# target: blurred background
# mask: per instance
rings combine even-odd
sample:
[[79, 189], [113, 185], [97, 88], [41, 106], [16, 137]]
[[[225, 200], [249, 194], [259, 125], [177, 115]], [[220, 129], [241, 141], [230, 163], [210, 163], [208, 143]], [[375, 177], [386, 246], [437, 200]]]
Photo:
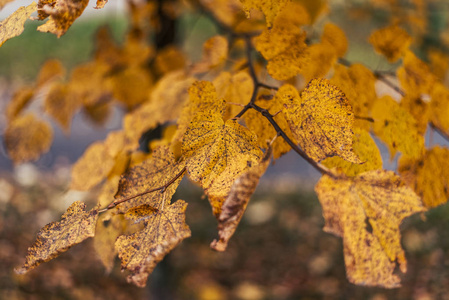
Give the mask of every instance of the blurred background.
[[[295, 154], [290, 153], [277, 160], [262, 179], [243, 219], [226, 252], [218, 253], [210, 250], [209, 245], [216, 236], [216, 222], [210, 211], [210, 206], [197, 187], [184, 180], [173, 198], [188, 201], [187, 220], [193, 235], [182, 243], [161, 262], [150, 277], [147, 288], [140, 289], [126, 283], [126, 276], [120, 272], [119, 260], [111, 273], [106, 273], [93, 248], [91, 239], [76, 246], [58, 258], [42, 265], [25, 276], [15, 276], [13, 269], [23, 263], [27, 248], [35, 239], [37, 231], [48, 222], [59, 220], [60, 216], [73, 201], [82, 200], [94, 206], [98, 189], [88, 193], [68, 190], [71, 166], [92, 142], [104, 139], [110, 131], [120, 129], [125, 109], [116, 105], [103, 126], [96, 125], [80, 113], [74, 116], [70, 135], [66, 135], [58, 126], [53, 126], [55, 137], [50, 151], [34, 162], [14, 166], [8, 157], [1, 140], [0, 151], [0, 299], [196, 299], [209, 300], [234, 299], [251, 300], [274, 299], [370, 299], [374, 300], [395, 299], [449, 299], [449, 204], [440, 206], [424, 214], [414, 216], [406, 220], [402, 226], [403, 244], [408, 262], [408, 272], [401, 276], [403, 284], [402, 288], [391, 290], [354, 286], [346, 281], [341, 239], [321, 231], [324, 224], [319, 203], [313, 189], [320, 175]], [[0, 49], [0, 113], [4, 111], [15, 90], [33, 83], [43, 63], [48, 59], [59, 59], [69, 73], [76, 65], [91, 60], [94, 51], [96, 31], [107, 25], [117, 43], [122, 43], [129, 26], [126, 2], [111, 0], [103, 10], [94, 10], [92, 0], [85, 12], [61, 38], [35, 31], [40, 22], [28, 20], [23, 34], [6, 42]], [[374, 70], [394, 71], [395, 67], [374, 52], [366, 40], [372, 30], [387, 25], [392, 12], [382, 6], [386, 1], [355, 1], [328, 1], [327, 11], [319, 22], [333, 21], [344, 30], [350, 43], [346, 58], [353, 62], [361, 62]], [[414, 50], [425, 60], [428, 48], [436, 48], [448, 54], [449, 3], [442, 1], [402, 1], [410, 4], [404, 13], [414, 16], [418, 2], [425, 6], [426, 29], [420, 31], [418, 47]], [[198, 56], [198, 46], [218, 31], [205, 13], [185, 13], [177, 25], [184, 36], [179, 39], [179, 47], [190, 57]], [[1, 21], [20, 6], [27, 5], [30, 1], [18, 0], [6, 5], [0, 12]], [[391, 160], [385, 147], [378, 141], [386, 169], [395, 169], [397, 158]], [[427, 143], [449, 145], [439, 135], [426, 136]], [[7, 122], [3, 112], [0, 116], [0, 133], [4, 132]], [[378, 93], [392, 92], [379, 83]]]

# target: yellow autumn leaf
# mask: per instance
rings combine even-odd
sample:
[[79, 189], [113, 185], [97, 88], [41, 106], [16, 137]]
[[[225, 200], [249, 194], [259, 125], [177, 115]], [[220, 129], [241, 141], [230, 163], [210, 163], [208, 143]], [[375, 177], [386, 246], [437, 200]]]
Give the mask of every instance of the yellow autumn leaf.
[[[376, 79], [372, 71], [361, 64], [352, 64], [349, 68], [337, 63], [334, 67], [334, 76], [331, 78], [330, 83], [338, 87], [343, 91], [351, 105], [354, 115], [363, 118], [371, 117], [369, 111], [377, 98], [375, 87]], [[371, 123], [363, 119], [356, 119], [354, 121], [354, 127], [362, 128], [366, 130], [370, 130]]]
[[17, 117], [10, 122], [4, 133], [4, 143], [9, 156], [16, 164], [24, 162], [38, 159], [40, 155], [47, 152], [50, 148], [53, 138], [53, 130], [47, 122], [38, 119], [32, 114], [30, 113], [25, 115]]
[[218, 223], [219, 240], [214, 240], [211, 244], [211, 248], [218, 251], [225, 251], [227, 247], [229, 239], [232, 237], [245, 211], [250, 199], [254, 192], [258, 184], [261, 177], [265, 172], [271, 160], [272, 149], [269, 148], [258, 164], [250, 168], [236, 179], [231, 188], [228, 195], [224, 201], [220, 213], [217, 218], [219, 225]]
[[143, 205], [131, 210], [124, 216], [134, 221], [143, 221], [145, 226], [143, 230], [137, 232], [130, 235], [123, 235], [118, 238], [115, 245], [122, 263], [122, 268], [130, 271], [131, 273], [128, 277], [128, 281], [140, 287], [144, 287], [148, 277], [158, 263], [175, 247], [184, 239], [190, 237], [191, 233], [189, 228], [185, 222], [185, 212], [188, 205], [183, 200], [179, 200], [171, 205], [167, 205], [162, 209], [156, 209], [148, 205]]
[[104, 102], [100, 102], [93, 104], [86, 104], [82, 107], [82, 111], [88, 121], [90, 121], [93, 125], [98, 126], [104, 126], [105, 124], [109, 119], [113, 112], [113, 108], [111, 103], [107, 97]]
[[213, 83], [217, 93], [217, 97], [225, 99], [228, 104], [227, 110], [224, 119], [232, 118], [239, 113], [242, 107], [234, 104], [245, 105], [250, 102], [254, 89], [254, 84], [252, 79], [250, 75], [245, 71], [241, 71], [233, 75], [228, 72], [223, 72], [218, 76], [214, 79]]
[[23, 6], [18, 9], [12, 14], [7, 18], [0, 22], [0, 47], [8, 40], [21, 34], [24, 30], [24, 23], [28, 20], [32, 13], [37, 10], [37, 4], [33, 1], [28, 7]]
[[250, 11], [253, 9], [257, 9], [263, 12], [266, 18], [267, 26], [269, 28], [271, 28], [274, 20], [278, 13], [279, 13], [283, 10], [287, 3], [292, 0], [261, 0], [263, 1], [257, 0], [239, 0], [243, 3], [243, 8], [248, 18], [250, 18]]
[[174, 46], [165, 46], [162, 50], [158, 51], [154, 61], [155, 67], [159, 74], [164, 74], [184, 68], [186, 64], [186, 59], [184, 54], [181, 50]]
[[89, 211], [85, 211], [86, 205], [79, 201], [75, 201], [62, 216], [60, 222], [53, 222], [48, 224], [41, 229], [37, 235], [35, 243], [29, 248], [25, 263], [19, 268], [14, 271], [19, 274], [24, 274], [35, 267], [56, 257], [67, 250], [71, 247], [95, 235], [95, 228], [99, 210], [95, 208]]
[[220, 21], [230, 27], [235, 24], [238, 18], [238, 13], [242, 11], [242, 3], [238, 0], [200, 0], [201, 5], [202, 5], [209, 11]]
[[356, 155], [363, 163], [361, 164], [357, 164], [349, 162], [337, 156], [327, 158], [320, 163], [329, 168], [337, 168], [338, 171], [352, 177], [364, 172], [372, 170], [381, 169], [382, 167], [382, 158], [379, 150], [375, 142], [367, 131], [356, 127], [352, 130], [354, 131], [353, 150]]
[[97, 9], [101, 9], [105, 7], [104, 6], [108, 3], [108, 0], [97, 0], [96, 2], [96, 6], [93, 8]]
[[[142, 163], [133, 167], [123, 174], [120, 180], [118, 190], [115, 196], [117, 200], [123, 199], [144, 193], [146, 194], [141, 195], [130, 200], [117, 205], [117, 212], [125, 212], [129, 209], [143, 204], [147, 204], [158, 209], [162, 209], [166, 203], [170, 203], [171, 197], [175, 192], [182, 178], [181, 173], [185, 166], [184, 162], [177, 163], [168, 146], [160, 146], [154, 150], [150, 159], [146, 160]], [[149, 193], [145, 192], [162, 186], [174, 178], [176, 179], [162, 194], [160, 191]]]
[[[391, 288], [400, 287], [400, 279], [395, 273], [396, 261], [404, 274], [407, 270], [407, 264], [401, 244], [399, 227], [403, 219], [415, 213], [424, 211], [420, 198], [392, 171], [376, 170], [359, 174], [352, 179], [333, 179], [328, 176], [323, 176], [315, 188], [322, 206], [325, 222], [324, 231], [340, 236], [343, 240], [346, 271], [348, 280], [355, 284]], [[367, 229], [367, 222], [372, 229]]]
[[292, 85], [285, 85], [280, 88], [278, 92], [278, 96], [283, 104], [284, 108], [283, 112], [296, 140], [307, 155], [316, 161], [320, 161], [327, 157], [338, 156], [349, 162], [356, 163], [363, 163], [354, 153], [352, 147], [354, 133], [352, 132], [354, 117], [350, 104], [341, 90], [330, 84], [328, 80], [324, 79], [313, 79], [306, 87], [299, 96], [298, 91]]
[[325, 43], [320, 43], [309, 46], [306, 50], [304, 56], [308, 58], [305, 60], [301, 69], [300, 73], [304, 78], [306, 82], [318, 77], [325, 77], [336, 63], [337, 61], [337, 53], [334, 48]]
[[55, 82], [50, 88], [45, 98], [45, 112], [55, 119], [61, 126], [64, 130], [67, 135], [70, 131], [71, 121], [73, 116], [81, 104], [73, 97], [69, 97], [69, 86], [66, 84], [58, 82]]
[[371, 111], [373, 119], [374, 119], [373, 130], [377, 137], [388, 146], [391, 158], [395, 157], [396, 151], [400, 151], [404, 155], [411, 157], [417, 158], [421, 156], [424, 150], [424, 140], [423, 135], [419, 134], [416, 120], [403, 108], [393, 99], [387, 95], [377, 100], [374, 104]]
[[201, 61], [200, 61], [192, 66], [191, 72], [196, 73], [201, 73], [209, 71], [209, 70], [218, 66], [222, 64], [227, 59], [228, 53], [228, 40], [223, 36], [217, 35], [207, 40], [203, 45], [203, 53]]
[[[416, 122], [416, 126], [419, 134], [424, 136], [427, 130], [428, 125], [432, 114], [431, 109], [431, 105], [429, 105], [428, 100], [424, 101], [420, 98], [413, 98], [407, 94], [400, 100], [400, 106], [406, 110], [413, 117]], [[432, 90], [434, 91], [437, 89], [435, 88]]]
[[431, 49], [429, 50], [428, 51], [428, 58], [430, 61], [430, 67], [432, 72], [439, 80], [444, 81], [446, 74], [446, 72], [449, 68], [449, 57], [443, 50]]
[[15, 91], [12, 98], [9, 102], [6, 109], [6, 116], [9, 122], [10, 121], [11, 121], [19, 115], [24, 109], [24, 108], [28, 106], [33, 98], [35, 93], [35, 88], [31, 87], [22, 87]]
[[387, 58], [389, 62], [393, 63], [403, 56], [410, 45], [412, 40], [411, 36], [405, 30], [398, 26], [399, 25], [394, 24], [377, 30], [372, 33], [369, 38], [369, 41], [377, 52], [383, 55]]
[[65, 76], [66, 72], [65, 68], [64, 67], [60, 61], [55, 59], [50, 59], [45, 62], [40, 69], [39, 73], [36, 80], [36, 87], [41, 87], [50, 82], [56, 79], [61, 79]]
[[449, 132], [449, 89], [441, 83], [434, 84], [431, 94], [430, 111], [430, 117], [433, 124], [445, 132]]
[[[267, 149], [268, 145], [267, 143], [271, 141], [278, 134], [269, 121], [258, 112], [254, 110], [248, 110], [243, 117], [245, 122], [245, 123], [250, 130], [257, 135], [257, 142], [260, 148]], [[280, 98], [278, 93], [274, 99], [269, 100], [257, 99], [256, 104], [264, 109], [268, 110], [270, 114], [275, 116], [273, 118], [280, 127], [287, 135], [292, 140], [294, 140], [293, 136], [287, 121], [284, 116], [284, 114], [279, 113], [283, 108]], [[291, 146], [282, 138], [277, 138], [272, 145], [273, 158], [276, 159], [280, 157], [291, 150]]]
[[418, 58], [410, 51], [406, 51], [405, 55], [403, 59], [403, 63], [401, 67], [397, 69], [396, 73], [403, 90], [405, 90], [408, 96], [412, 98], [419, 98], [423, 95], [427, 95], [431, 94], [433, 87], [436, 82], [436, 78], [431, 72], [427, 64]]
[[286, 5], [284, 9], [279, 12], [275, 19], [274, 24], [290, 23], [297, 26], [310, 25], [311, 23], [311, 19], [309, 13], [302, 3], [298, 1], [289, 1]]
[[329, 9], [328, 6], [328, 1], [326, 0], [295, 0], [298, 2], [305, 8], [308, 14], [312, 24], [316, 22], [323, 14], [327, 13]]
[[[39, 9], [49, 16], [49, 20], [44, 24], [38, 27], [37, 30], [44, 32], [49, 32], [55, 34], [58, 38], [62, 36], [70, 27], [73, 23], [83, 12], [87, 5], [89, 1], [87, 0], [80, 0], [75, 2], [68, 0], [58, 0], [54, 2], [42, 1], [38, 2], [40, 3]], [[43, 6], [41, 2], [45, 3]]]
[[400, 158], [398, 167], [398, 171], [410, 187], [414, 189], [417, 194], [421, 197], [425, 206], [431, 208], [446, 203], [449, 196], [449, 149], [436, 146], [434, 148], [427, 150], [423, 156], [418, 159], [414, 159], [403, 157]]
[[257, 144], [255, 135], [246, 128], [239, 124], [234, 120], [224, 121], [220, 113], [216, 112], [204, 112], [196, 115], [188, 127], [182, 141], [182, 153], [186, 159], [186, 165], [189, 176], [194, 182], [199, 182], [209, 197], [215, 216], [220, 212], [222, 202], [227, 195], [235, 179], [251, 167], [258, 163], [262, 153]]
[[343, 57], [347, 51], [348, 45], [348, 41], [345, 34], [343, 30], [336, 25], [332, 23], [327, 23], [324, 28], [321, 38], [321, 43], [327, 46], [335, 51], [337, 57]]

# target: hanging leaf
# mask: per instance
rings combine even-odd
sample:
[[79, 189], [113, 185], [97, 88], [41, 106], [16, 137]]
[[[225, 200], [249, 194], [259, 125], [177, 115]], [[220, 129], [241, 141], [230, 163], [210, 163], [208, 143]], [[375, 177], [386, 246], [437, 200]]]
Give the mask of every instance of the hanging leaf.
[[131, 282], [140, 287], [144, 287], [148, 277], [155, 267], [164, 257], [167, 254], [183, 240], [191, 235], [190, 229], [185, 223], [185, 212], [187, 205], [183, 200], [179, 200], [173, 204], [165, 206], [163, 209], [155, 209], [148, 205], [143, 205], [131, 210], [124, 216], [136, 222], [143, 221], [146, 228], [133, 234], [119, 237], [116, 242], [115, 245], [122, 263], [122, 268], [130, 271], [131, 273], [128, 277], [128, 282]]
[[419, 197], [403, 183], [399, 176], [390, 171], [375, 170], [363, 173], [358, 175], [352, 179], [345, 178], [339, 179], [333, 179], [327, 176], [323, 176], [315, 188], [322, 206], [325, 222], [324, 231], [343, 237], [344, 252], [347, 276], [349, 281], [359, 285], [378, 286], [386, 288], [400, 287], [400, 279], [397, 275], [393, 274], [397, 263], [404, 274], [408, 270], [404, 252], [401, 246], [399, 226], [403, 219], [415, 213], [425, 210]]
[[280, 88], [278, 93], [285, 109], [283, 112], [296, 140], [307, 155], [316, 161], [320, 161], [327, 157], [338, 156], [352, 163], [363, 163], [354, 153], [352, 148], [353, 138], [354, 134], [352, 130], [354, 117], [349, 103], [342, 91], [330, 84], [328, 80], [324, 79], [313, 79], [303, 91], [300, 98], [297, 90], [292, 85], [285, 85]]
[[15, 270], [17, 274], [24, 274], [44, 262], [46, 262], [58, 256], [73, 246], [80, 243], [86, 239], [95, 235], [95, 227], [98, 214], [98, 209], [96, 208], [89, 211], [85, 211], [86, 204], [77, 201], [72, 204], [62, 216], [60, 222], [53, 222], [48, 224], [41, 229], [38, 234], [35, 242], [28, 250], [26, 261], [23, 266]]
[[7, 18], [0, 22], [0, 47], [8, 40], [21, 34], [24, 30], [24, 23], [28, 20], [32, 13], [37, 10], [37, 6], [35, 2], [30, 3], [27, 7], [23, 6], [18, 9], [12, 14]]

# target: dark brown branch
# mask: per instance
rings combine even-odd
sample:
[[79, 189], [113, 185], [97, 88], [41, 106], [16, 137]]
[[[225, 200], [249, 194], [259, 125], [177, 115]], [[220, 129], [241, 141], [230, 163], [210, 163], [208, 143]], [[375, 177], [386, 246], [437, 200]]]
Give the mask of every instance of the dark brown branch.
[[109, 204], [106, 208], [99, 210], [99, 214], [113, 208], [120, 204], [128, 201], [133, 199], [150, 193], [155, 192], [160, 190], [162, 194], [164, 192], [165, 192], [168, 187], [172, 184], [180, 177], [181, 177], [186, 170], [185, 166], [180, 172], [173, 177], [170, 181], [163, 185], [159, 187], [136, 194], [129, 197], [116, 200]]
[[449, 141], [449, 134], [447, 132], [440, 128], [432, 122], [429, 123], [429, 124], [434, 131], [435, 131], [447, 141]]

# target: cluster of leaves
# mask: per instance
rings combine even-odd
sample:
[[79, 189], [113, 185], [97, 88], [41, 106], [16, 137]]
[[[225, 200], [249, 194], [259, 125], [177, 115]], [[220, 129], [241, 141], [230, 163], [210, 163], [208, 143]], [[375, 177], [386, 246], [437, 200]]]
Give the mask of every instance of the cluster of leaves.
[[[423, 138], [429, 125], [443, 135], [449, 135], [449, 90], [442, 82], [444, 74], [438, 67], [449, 59], [440, 53], [435, 64], [428, 65], [411, 51], [411, 37], [403, 27], [407, 20], [393, 20], [391, 25], [373, 32], [369, 39], [375, 50], [392, 62], [402, 61], [393, 77], [378, 71], [374, 72], [361, 64], [352, 64], [344, 59], [348, 44], [345, 34], [336, 24], [326, 23], [319, 38], [314, 36], [316, 22], [326, 9], [326, 3], [319, 1], [218, 1], [174, 2], [131, 4], [131, 27], [124, 46], [117, 46], [105, 30], [99, 31], [96, 54], [93, 60], [75, 69], [67, 80], [61, 66], [54, 61], [45, 65], [35, 85], [17, 92], [8, 107], [8, 127], [5, 133], [5, 146], [12, 159], [17, 163], [35, 159], [50, 148], [52, 137], [50, 126], [25, 110], [44, 93], [44, 111], [69, 132], [71, 119], [80, 108], [99, 123], [103, 122], [116, 101], [129, 110], [123, 119], [123, 129], [110, 133], [106, 139], [92, 144], [73, 167], [71, 189], [86, 190], [103, 184], [97, 206], [86, 212], [84, 203], [74, 202], [58, 222], [51, 223], [42, 228], [35, 243], [30, 247], [24, 264], [16, 272], [25, 273], [88, 238], [95, 236], [95, 246], [106, 268], [112, 268], [114, 257], [118, 255], [124, 269], [129, 271], [128, 281], [143, 287], [158, 261], [191, 234], [185, 220], [186, 202], [171, 199], [184, 175], [204, 189], [218, 223], [218, 238], [210, 246], [217, 251], [224, 251], [239, 222], [260, 179], [272, 161], [293, 150], [323, 175], [315, 189], [323, 209], [326, 231], [342, 237], [347, 275], [351, 283], [392, 288], [400, 285], [400, 278], [395, 272], [397, 263], [401, 272], [407, 271], [407, 262], [401, 244], [399, 226], [404, 218], [446, 202], [449, 191], [445, 165], [448, 161], [449, 149], [437, 146], [426, 149]], [[190, 64], [179, 49], [169, 46], [156, 50], [147, 39], [161, 23], [161, 13], [177, 18], [185, 10], [201, 9], [213, 19], [222, 33], [205, 41], [201, 60]], [[87, 3], [60, 0], [53, 2], [39, 2], [17, 12], [0, 24], [0, 42], [17, 34], [26, 19], [37, 7], [39, 19], [50, 18], [40, 29], [61, 36], [81, 13]], [[400, 151], [398, 174], [383, 169], [381, 156], [372, 135], [387, 145], [392, 158]], [[149, 142], [150, 154], [138, 151], [141, 135], [165, 124], [161, 139]], [[398, 101], [387, 95], [379, 98], [374, 87], [380, 80], [401, 96]]]

